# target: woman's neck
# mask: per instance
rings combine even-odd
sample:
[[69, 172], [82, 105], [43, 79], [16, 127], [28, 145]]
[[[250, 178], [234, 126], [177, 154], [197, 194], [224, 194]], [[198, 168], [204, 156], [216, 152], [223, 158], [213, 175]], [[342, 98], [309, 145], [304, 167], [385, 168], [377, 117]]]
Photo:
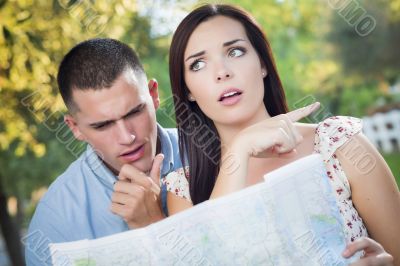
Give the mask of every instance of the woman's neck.
[[218, 123], [214, 122], [217, 130], [220, 137], [221, 143], [221, 149], [222, 155], [226, 152], [226, 148], [230, 147], [236, 135], [242, 130], [248, 127], [264, 120], [271, 117], [270, 116], [264, 106], [262, 107], [264, 108], [260, 108], [258, 112], [249, 119], [244, 119], [240, 122], [233, 124], [226, 124]]

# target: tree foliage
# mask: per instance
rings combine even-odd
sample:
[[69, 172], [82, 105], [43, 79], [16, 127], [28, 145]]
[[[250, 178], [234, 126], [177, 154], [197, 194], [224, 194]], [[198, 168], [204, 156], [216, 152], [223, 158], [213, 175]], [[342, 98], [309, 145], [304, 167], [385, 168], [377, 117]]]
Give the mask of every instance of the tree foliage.
[[[396, 0], [364, 0], [356, 2], [351, 1], [338, 10], [336, 15], [332, 17], [329, 39], [336, 47], [336, 53], [343, 65], [344, 71], [348, 74], [360, 76], [364, 79], [371, 81], [374, 79], [386, 80], [393, 84], [398, 78], [400, 67], [400, 53], [397, 52], [400, 41], [400, 1]], [[369, 17], [371, 22], [370, 31], [366, 31], [366, 35], [360, 34], [356, 29], [362, 26], [369, 27], [368, 22]]]

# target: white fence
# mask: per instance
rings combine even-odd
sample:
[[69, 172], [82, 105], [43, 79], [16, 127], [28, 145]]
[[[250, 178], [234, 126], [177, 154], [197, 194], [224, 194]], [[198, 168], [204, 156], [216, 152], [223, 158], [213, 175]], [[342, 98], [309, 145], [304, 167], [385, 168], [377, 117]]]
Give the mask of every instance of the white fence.
[[363, 132], [368, 138], [377, 148], [386, 153], [399, 152], [400, 150], [400, 110], [395, 109], [385, 113], [377, 113], [369, 117], [363, 117]]

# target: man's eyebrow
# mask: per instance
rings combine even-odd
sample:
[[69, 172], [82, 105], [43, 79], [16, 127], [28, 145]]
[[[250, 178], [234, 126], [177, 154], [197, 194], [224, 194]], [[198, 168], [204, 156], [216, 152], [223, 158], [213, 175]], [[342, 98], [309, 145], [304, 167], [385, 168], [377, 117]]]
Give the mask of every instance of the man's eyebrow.
[[[242, 41], [246, 41], [243, 39], [234, 39], [234, 40], [223, 43], [223, 47], [226, 47], [231, 45], [237, 42]], [[192, 58], [200, 56], [205, 54], [205, 51], [201, 51], [199, 52], [194, 54], [186, 58], [185, 61], [186, 61]]]
[[185, 61], [186, 61], [192, 58], [200, 56], [205, 54], [205, 51], [201, 51], [201, 52], [196, 53], [186, 58]]
[[133, 108], [124, 115], [123, 114], [122, 118], [126, 118], [126, 117], [139, 111], [145, 107], [145, 103], [142, 103], [137, 106]]
[[[120, 118], [126, 118], [128, 116], [141, 110], [145, 105], [144, 103], [143, 103], [136, 106], [130, 110], [125, 114]], [[92, 123], [89, 124], [90, 127], [97, 127], [106, 124], [112, 123], [116, 121], [117, 120], [103, 120], [105, 121], [100, 121]]]
[[223, 43], [223, 47], [229, 46], [237, 42], [242, 41], [246, 41], [243, 39], [236, 39]]
[[103, 120], [105, 121], [101, 121], [92, 123], [89, 124], [90, 127], [94, 128], [107, 124], [114, 122], [114, 120]]

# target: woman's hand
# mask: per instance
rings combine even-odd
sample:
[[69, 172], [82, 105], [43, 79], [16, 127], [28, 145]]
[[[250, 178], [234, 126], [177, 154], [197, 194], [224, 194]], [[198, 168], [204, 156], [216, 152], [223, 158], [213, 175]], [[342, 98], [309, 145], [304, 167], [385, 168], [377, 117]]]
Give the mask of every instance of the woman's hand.
[[393, 257], [385, 251], [383, 247], [378, 243], [370, 238], [364, 237], [366, 238], [360, 238], [349, 244], [347, 246], [343, 253], [342, 252], [343, 257], [348, 258], [355, 254], [356, 252], [360, 251], [364, 251], [364, 255], [357, 261], [349, 265], [352, 266], [372, 265], [381, 266], [389, 266], [393, 265]]
[[249, 157], [259, 157], [263, 158], [268, 157], [274, 157], [293, 152], [298, 144], [302, 141], [303, 138], [294, 125], [294, 123], [310, 114], [319, 108], [320, 104], [318, 102], [308, 106], [295, 110], [286, 114], [279, 115], [265, 120], [249, 127], [243, 130], [236, 136], [232, 146], [231, 152], [239, 154], [238, 158]]
[[307, 116], [319, 108], [319, 102], [310, 105], [285, 114], [276, 116], [265, 120], [242, 130], [235, 138], [230, 148], [223, 156], [219, 173], [213, 190], [210, 198], [216, 198], [239, 190], [245, 187], [246, 183], [246, 178], [248, 170], [248, 161], [250, 157], [273, 157], [280, 156], [294, 152], [297, 145], [301, 142], [303, 138], [296, 128], [293, 123]]

